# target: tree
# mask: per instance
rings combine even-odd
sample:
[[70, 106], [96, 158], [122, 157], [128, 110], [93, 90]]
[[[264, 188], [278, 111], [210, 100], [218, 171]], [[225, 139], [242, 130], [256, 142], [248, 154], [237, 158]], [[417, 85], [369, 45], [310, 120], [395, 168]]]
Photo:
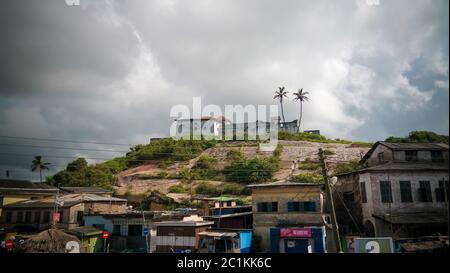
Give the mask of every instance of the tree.
[[275, 95], [273, 99], [278, 99], [280, 102], [282, 114], [283, 122], [283, 123], [287, 122], [285, 120], [284, 114], [283, 103], [283, 98], [285, 97], [287, 98], [288, 91], [285, 91], [285, 87], [277, 87], [280, 89], [277, 91], [275, 91]]
[[308, 92], [304, 92], [302, 87], [302, 89], [299, 89], [298, 92], [294, 93], [294, 101], [298, 101], [300, 106], [300, 113], [298, 127], [298, 132], [300, 132], [300, 128], [303, 112], [303, 102], [308, 101], [309, 101], [309, 98], [306, 96], [310, 93]]
[[42, 170], [49, 170], [49, 167], [50, 163], [45, 162], [42, 157], [43, 156], [35, 156], [34, 160], [32, 162], [31, 169], [33, 172], [37, 170], [39, 170], [40, 178], [40, 182], [42, 182]]

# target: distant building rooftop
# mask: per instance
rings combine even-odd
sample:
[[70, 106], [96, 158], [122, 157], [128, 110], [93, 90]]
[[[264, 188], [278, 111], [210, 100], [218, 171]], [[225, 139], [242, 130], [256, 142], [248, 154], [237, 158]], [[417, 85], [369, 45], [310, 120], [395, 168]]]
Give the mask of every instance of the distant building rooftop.
[[111, 194], [112, 192], [112, 191], [100, 188], [94, 187], [60, 187], [61, 190], [66, 192], [73, 193], [85, 193], [104, 194]]
[[278, 182], [265, 183], [261, 184], [257, 184], [247, 185], [247, 187], [252, 188], [272, 187], [277, 187], [292, 186], [296, 187], [315, 186], [321, 186], [325, 184], [321, 183], [302, 183], [287, 181], [276, 181]]
[[[77, 204], [85, 202], [127, 202], [127, 200], [113, 197], [109, 197], [101, 196], [94, 194], [69, 194], [61, 196], [65, 203], [61, 207], [70, 207]], [[13, 203], [3, 206], [5, 208], [24, 208], [28, 207], [33, 208], [44, 208], [53, 207], [55, 203], [55, 197], [50, 197], [37, 200], [27, 200], [19, 202]]]
[[55, 194], [58, 190], [58, 189], [45, 183], [28, 181], [29, 180], [20, 180], [0, 179], [0, 192], [12, 194], [16, 193], [25, 194]]

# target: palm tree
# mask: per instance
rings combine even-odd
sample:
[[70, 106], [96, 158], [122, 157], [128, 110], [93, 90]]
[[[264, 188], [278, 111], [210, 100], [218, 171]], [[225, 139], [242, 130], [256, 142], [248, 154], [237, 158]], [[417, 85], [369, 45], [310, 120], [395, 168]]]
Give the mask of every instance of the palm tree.
[[48, 164], [49, 165], [51, 164], [43, 161], [42, 156], [36, 156], [34, 160], [32, 162], [31, 168], [33, 172], [39, 169], [40, 178], [40, 182], [42, 182], [42, 170], [49, 170]]
[[299, 101], [300, 107], [300, 113], [298, 127], [298, 132], [300, 132], [300, 128], [302, 117], [303, 112], [303, 108], [302, 106], [303, 102], [308, 101], [309, 101], [309, 98], [306, 96], [310, 93], [308, 92], [304, 92], [302, 87], [302, 89], [299, 89], [298, 92], [294, 93], [293, 92], [294, 97], [294, 101]]
[[283, 98], [285, 97], [287, 98], [288, 91], [285, 91], [285, 87], [277, 87], [280, 89], [277, 91], [275, 91], [275, 95], [273, 99], [278, 99], [280, 101], [282, 114], [283, 122], [284, 124], [285, 122], [284, 112], [283, 105]]

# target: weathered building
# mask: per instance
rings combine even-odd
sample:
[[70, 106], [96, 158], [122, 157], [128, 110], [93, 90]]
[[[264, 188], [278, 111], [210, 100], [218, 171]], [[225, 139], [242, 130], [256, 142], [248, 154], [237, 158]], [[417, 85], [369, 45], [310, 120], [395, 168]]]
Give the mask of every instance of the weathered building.
[[[227, 140], [256, 140], [257, 138], [268, 137], [271, 129], [271, 122], [269, 121], [251, 120], [232, 122], [224, 117], [217, 117], [205, 116], [198, 119], [178, 119], [172, 129], [173, 136], [179, 138], [190, 139], [194, 136], [202, 136], [217, 139], [226, 137]], [[287, 122], [281, 122], [281, 118], [279, 116], [278, 119], [274, 118], [272, 126], [276, 126], [278, 131], [282, 131], [286, 132], [295, 133], [299, 133], [298, 120]]]
[[377, 142], [361, 160], [362, 168], [353, 172], [339, 175], [337, 184], [335, 186], [337, 193], [335, 202], [339, 223], [345, 233], [361, 233], [367, 236], [386, 236], [395, 238], [402, 238], [444, 234], [448, 234], [448, 180], [449, 176], [448, 157], [448, 145], [431, 143], [397, 143]]
[[172, 221], [158, 222], [154, 223], [156, 230], [156, 253], [167, 253], [190, 252], [197, 252], [199, 248], [199, 233], [205, 231], [215, 223], [211, 221], [206, 221], [202, 218], [197, 216], [189, 216], [191, 217], [186, 217], [181, 221]]
[[2, 208], [3, 206], [22, 201], [29, 200], [35, 200], [44, 198], [56, 195], [58, 189], [44, 183], [33, 182], [24, 180], [20, 180], [0, 179], [0, 217], [2, 214]]
[[252, 185], [248, 186], [252, 189], [253, 223], [253, 229], [256, 243], [255, 247], [255, 251], [288, 253], [297, 252], [313, 252], [322, 253], [327, 251], [326, 239], [328, 231], [325, 227], [328, 220], [328, 215], [325, 211], [324, 206], [324, 185], [315, 183], [298, 183], [281, 181], [272, 183]]
[[127, 211], [127, 200], [118, 198], [101, 196], [93, 194], [69, 194], [60, 196], [61, 202], [57, 207], [55, 197], [51, 197], [34, 200], [27, 200], [5, 205], [3, 208], [4, 212], [0, 219], [0, 226], [8, 230], [17, 230], [22, 231], [31, 230], [43, 230], [49, 228], [53, 222], [53, 214], [58, 211], [60, 220], [56, 224], [58, 228], [65, 229], [71, 229], [83, 225], [83, 217], [85, 214], [104, 213], [119, 213]]
[[[156, 229], [154, 225], [155, 222], [181, 220], [191, 212], [179, 211], [146, 211], [142, 212], [134, 211], [124, 213], [106, 214], [99, 214], [85, 215], [84, 218], [85, 226], [89, 227], [93, 227], [110, 233], [110, 252], [119, 252], [127, 250], [137, 252], [154, 252], [156, 248]], [[146, 229], [148, 233], [146, 235]]]

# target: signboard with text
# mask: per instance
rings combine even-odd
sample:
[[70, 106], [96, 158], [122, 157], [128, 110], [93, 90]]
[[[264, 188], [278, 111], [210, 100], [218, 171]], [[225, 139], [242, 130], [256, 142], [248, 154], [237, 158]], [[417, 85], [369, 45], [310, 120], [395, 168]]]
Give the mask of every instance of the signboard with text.
[[60, 221], [60, 215], [61, 217], [60, 213], [56, 212], [58, 213], [53, 213], [53, 220], [55, 223], [59, 223]]
[[108, 239], [109, 237], [109, 232], [106, 232], [106, 231], [102, 233], [102, 237], [105, 239]]
[[281, 228], [280, 231], [280, 237], [299, 237], [308, 238], [312, 237], [312, 230], [307, 228]]
[[393, 253], [394, 251], [393, 245], [393, 241], [391, 237], [385, 237], [383, 238], [354, 238], [354, 252], [357, 253]]

